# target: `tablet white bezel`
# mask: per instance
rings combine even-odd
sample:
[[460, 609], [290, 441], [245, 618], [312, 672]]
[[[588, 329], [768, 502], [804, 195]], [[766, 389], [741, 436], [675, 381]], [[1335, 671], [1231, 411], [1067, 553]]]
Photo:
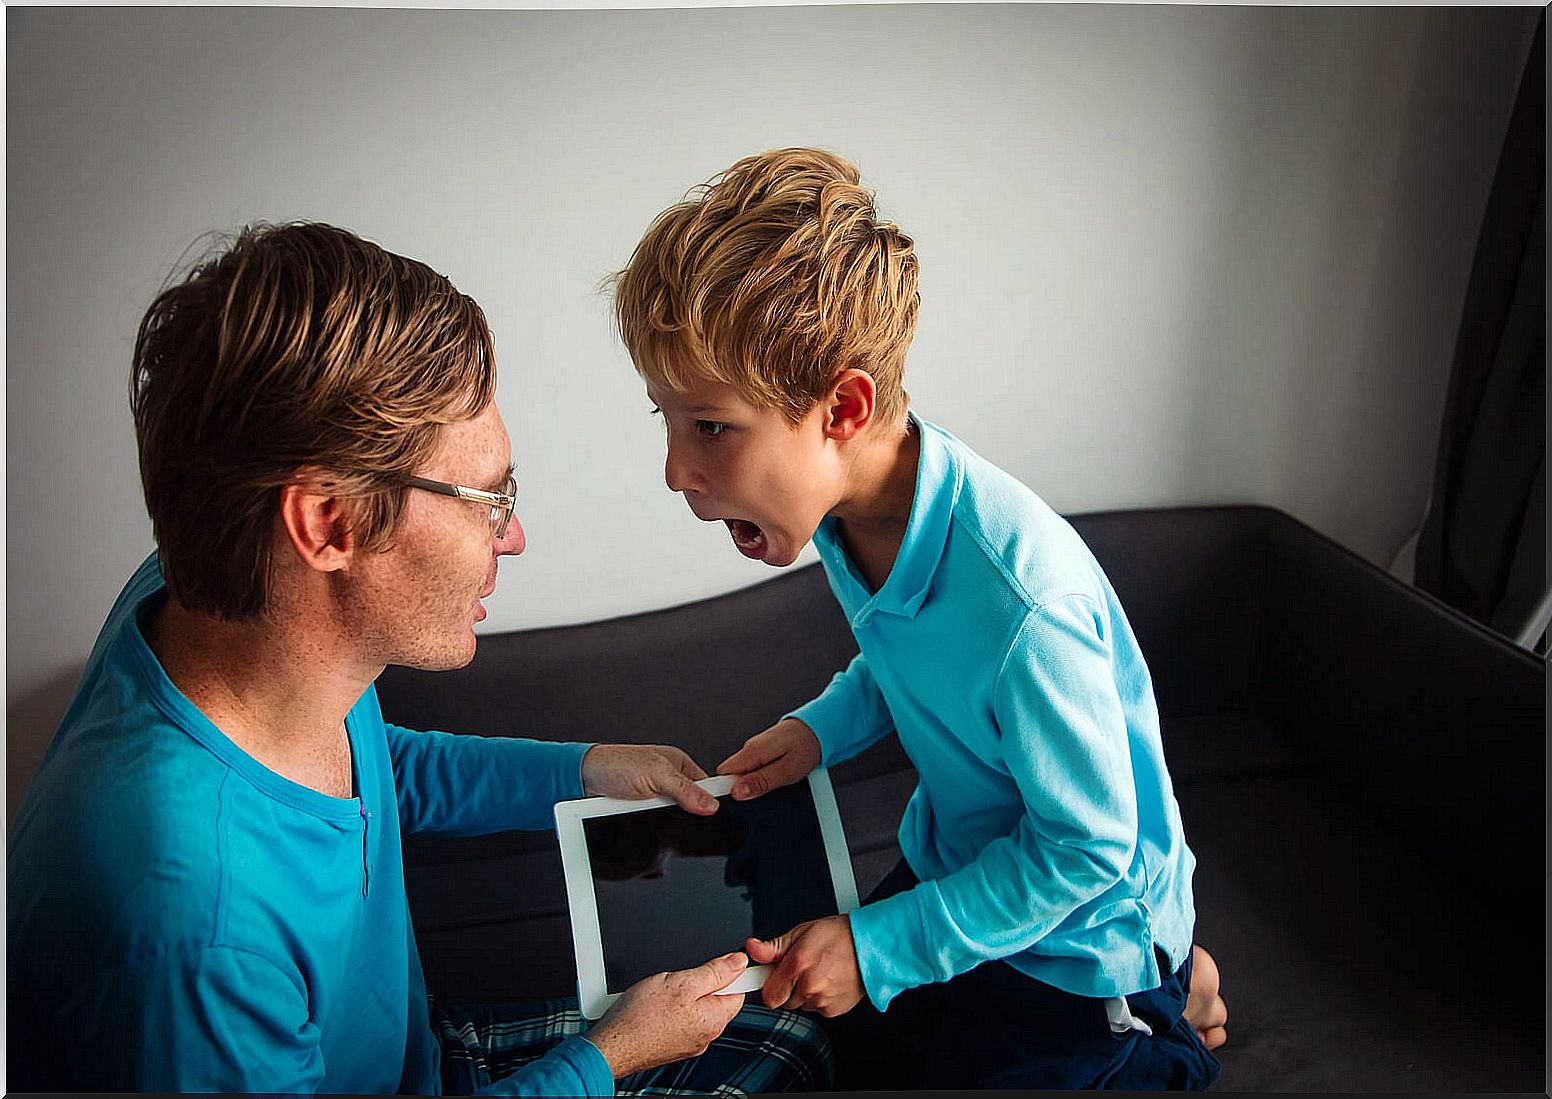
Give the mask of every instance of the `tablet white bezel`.
[[[564, 873], [576, 963], [581, 1011], [586, 1018], [595, 1019], [603, 1015], [619, 996], [608, 993], [593, 878], [583, 828], [584, 819], [648, 810], [678, 804], [668, 796], [637, 800], [593, 797], [557, 802], [554, 811]], [[850, 912], [859, 906], [855, 879], [828, 771], [819, 766], [807, 777], [829, 866], [838, 913]], [[728, 994], [751, 991], [762, 987], [770, 967], [752, 965], [735, 982], [722, 991]], [[697, 784], [715, 797], [727, 796], [735, 776], [723, 775], [700, 780]]]

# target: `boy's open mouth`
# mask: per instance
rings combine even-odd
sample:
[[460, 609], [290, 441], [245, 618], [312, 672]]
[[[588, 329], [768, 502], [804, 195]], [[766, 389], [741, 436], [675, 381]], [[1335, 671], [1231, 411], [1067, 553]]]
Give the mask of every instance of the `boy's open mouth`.
[[727, 524], [736, 547], [746, 556], [757, 559], [763, 558], [767, 547], [765, 534], [757, 524], [746, 520], [726, 518], [722, 520]]

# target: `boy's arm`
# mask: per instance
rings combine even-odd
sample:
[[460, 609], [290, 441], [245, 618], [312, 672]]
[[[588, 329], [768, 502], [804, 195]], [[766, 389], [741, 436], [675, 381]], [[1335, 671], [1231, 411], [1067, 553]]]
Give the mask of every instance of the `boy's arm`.
[[985, 961], [1022, 952], [1123, 877], [1132, 862], [1137, 837], [1137, 810], [1126, 724], [1096, 606], [1086, 595], [1068, 595], [1042, 605], [1029, 613], [1000, 671], [993, 701], [1004, 761], [1022, 796], [1026, 810], [1012, 833], [989, 842], [975, 859], [952, 874], [852, 912], [851, 921], [863, 983], [880, 1010], [905, 988], [948, 979]]
[[832, 766], [856, 755], [886, 735], [895, 726], [886, 701], [868, 666], [864, 654], [858, 653], [844, 670], [836, 674], [820, 696], [784, 716], [798, 719], [812, 729], [821, 744], [823, 765]]

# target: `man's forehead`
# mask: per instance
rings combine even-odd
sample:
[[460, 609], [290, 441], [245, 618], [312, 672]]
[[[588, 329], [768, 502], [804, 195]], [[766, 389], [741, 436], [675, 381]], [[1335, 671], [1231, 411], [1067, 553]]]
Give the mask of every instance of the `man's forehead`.
[[499, 484], [512, 470], [512, 447], [504, 424], [493, 404], [475, 418], [443, 424], [439, 432], [437, 451], [439, 464], [450, 467], [447, 472], [466, 477], [475, 482], [471, 487]]

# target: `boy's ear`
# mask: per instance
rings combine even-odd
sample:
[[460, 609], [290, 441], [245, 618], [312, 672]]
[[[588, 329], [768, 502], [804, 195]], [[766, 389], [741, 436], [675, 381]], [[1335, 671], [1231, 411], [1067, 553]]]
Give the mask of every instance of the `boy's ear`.
[[279, 520], [298, 558], [308, 567], [321, 572], [339, 571], [348, 565], [359, 543], [350, 524], [349, 501], [337, 493], [337, 482], [323, 470], [308, 469], [299, 471], [280, 491]]
[[848, 441], [856, 437], [871, 421], [876, 409], [876, 386], [873, 378], [865, 371], [853, 368], [840, 373], [832, 384], [828, 397], [825, 433], [827, 437], [837, 441]]

